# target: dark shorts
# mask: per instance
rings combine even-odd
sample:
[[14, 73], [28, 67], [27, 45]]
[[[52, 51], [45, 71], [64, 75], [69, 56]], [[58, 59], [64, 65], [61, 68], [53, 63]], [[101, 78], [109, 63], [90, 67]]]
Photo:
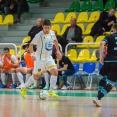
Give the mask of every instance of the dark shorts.
[[100, 69], [100, 73], [102, 76], [106, 76], [105, 75], [109, 78], [108, 79], [114, 82], [116, 82], [117, 80], [117, 62], [105, 62], [101, 70]]

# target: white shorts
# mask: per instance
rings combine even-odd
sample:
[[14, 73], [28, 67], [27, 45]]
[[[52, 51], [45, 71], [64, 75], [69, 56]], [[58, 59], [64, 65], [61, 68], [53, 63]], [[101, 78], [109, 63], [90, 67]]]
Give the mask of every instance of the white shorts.
[[45, 69], [47, 69], [49, 71], [52, 69], [57, 69], [57, 67], [53, 59], [51, 58], [50, 58], [46, 60], [38, 60], [34, 61], [34, 72], [32, 73], [36, 74], [41, 71]]

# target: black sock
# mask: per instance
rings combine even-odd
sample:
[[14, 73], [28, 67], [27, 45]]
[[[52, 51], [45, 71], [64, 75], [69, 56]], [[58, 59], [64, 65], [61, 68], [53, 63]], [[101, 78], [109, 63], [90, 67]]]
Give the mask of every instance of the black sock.
[[112, 87], [112, 85], [111, 84], [107, 84], [104, 88], [104, 89], [101, 90], [97, 97], [98, 97], [99, 100], [101, 100], [101, 98], [105, 96], [111, 91]]
[[102, 78], [99, 83], [98, 94], [99, 94], [103, 87], [104, 88], [105, 87], [107, 83], [105, 78]]

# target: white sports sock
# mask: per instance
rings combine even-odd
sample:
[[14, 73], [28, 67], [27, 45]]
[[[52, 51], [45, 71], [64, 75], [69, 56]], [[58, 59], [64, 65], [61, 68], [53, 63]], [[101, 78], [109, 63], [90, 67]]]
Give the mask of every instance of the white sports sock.
[[53, 74], [50, 79], [50, 87], [49, 91], [55, 90], [54, 89], [54, 88], [56, 84], [57, 80], [57, 76], [53, 76]]
[[25, 82], [27, 82], [29, 78], [31, 75], [32, 74], [26, 74], [26, 78]]
[[46, 73], [44, 73], [44, 77], [46, 82], [46, 86], [49, 86], [49, 75], [46, 71]]
[[37, 86], [37, 80], [34, 81], [34, 86]]
[[12, 77], [12, 80], [13, 84], [16, 84], [16, 74], [15, 73], [11, 73]]
[[1, 73], [1, 76], [2, 84], [6, 85], [4, 84], [6, 84], [5, 79], [5, 74], [3, 73]]
[[17, 76], [19, 81], [22, 86], [24, 83], [23, 75], [19, 72], [18, 71]]
[[35, 80], [33, 77], [32, 75], [24, 85], [25, 88], [27, 88], [33, 84]]

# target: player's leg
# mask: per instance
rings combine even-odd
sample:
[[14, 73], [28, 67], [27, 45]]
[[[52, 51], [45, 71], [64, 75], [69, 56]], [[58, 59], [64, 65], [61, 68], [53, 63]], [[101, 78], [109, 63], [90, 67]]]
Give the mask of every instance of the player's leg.
[[44, 72], [44, 76], [46, 84], [46, 86], [42, 89], [46, 90], [49, 90], [49, 78], [50, 76], [48, 72], [46, 72], [45, 74]]
[[110, 63], [105, 63], [100, 71], [100, 73], [98, 74], [102, 75], [103, 78], [100, 80], [98, 90], [98, 94], [99, 94], [101, 90], [105, 87], [107, 83], [106, 78], [107, 80], [107, 75], [110, 70]]
[[13, 67], [10, 71], [12, 78], [12, 86], [9, 88], [16, 88], [16, 69], [14, 68]]
[[51, 75], [50, 79], [50, 83], [49, 96], [51, 96], [55, 98], [58, 98], [58, 95], [54, 93], [56, 92], [53, 91], [56, 84], [57, 80], [58, 73], [56, 65], [53, 59], [49, 59], [46, 63], [46, 67], [50, 73]]
[[21, 95], [24, 99], [26, 95], [27, 88], [29, 88], [29, 86], [30, 86], [34, 83], [38, 72], [39, 66], [39, 64], [36, 64], [39, 62], [35, 61], [34, 62], [34, 71], [32, 76], [30, 77], [29, 78], [27, 82], [21, 87]]
[[23, 67], [20, 67], [16, 69], [16, 73], [19, 81], [21, 85], [24, 85], [23, 73], [24, 74], [28, 73], [27, 72], [27, 68]]
[[25, 83], [26, 82], [27, 82], [29, 78], [32, 74], [33, 68], [27, 68], [26, 79]]
[[0, 85], [0, 88], [6, 88], [6, 84], [5, 73], [8, 73], [8, 70], [4, 69], [1, 69], [1, 77], [2, 85]]
[[97, 97], [97, 101], [95, 98], [93, 101], [96, 105], [97, 106], [101, 106], [101, 103], [99, 101], [110, 92], [114, 85], [115, 86], [116, 85], [117, 77], [117, 63], [110, 63], [110, 70], [108, 74], [107, 81], [108, 82], [105, 87], [101, 90]]

